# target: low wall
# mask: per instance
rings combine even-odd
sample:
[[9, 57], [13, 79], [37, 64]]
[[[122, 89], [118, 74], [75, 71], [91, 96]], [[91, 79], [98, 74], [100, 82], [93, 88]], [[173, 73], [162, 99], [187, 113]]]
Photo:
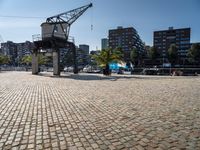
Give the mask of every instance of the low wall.
[[172, 75], [174, 73], [178, 73], [180, 75], [195, 75], [200, 74], [200, 68], [135, 68], [132, 74], [140, 74], [155, 75]]

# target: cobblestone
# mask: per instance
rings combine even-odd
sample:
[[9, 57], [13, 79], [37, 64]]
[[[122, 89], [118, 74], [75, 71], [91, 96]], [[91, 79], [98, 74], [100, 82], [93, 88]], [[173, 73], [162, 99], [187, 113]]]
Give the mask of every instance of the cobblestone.
[[[122, 149], [137, 149], [141, 150], [146, 149], [200, 149], [200, 77], [175, 77], [131, 76], [123, 76], [105, 77], [101, 75], [93, 75], [81, 74], [79, 75], [65, 74], [61, 77], [53, 77], [48, 73], [37, 76], [33, 76], [28, 72], [0, 72], [0, 149], [59, 149], [80, 150], [111, 149], [115, 150]], [[116, 81], [111, 79], [116, 77]]]

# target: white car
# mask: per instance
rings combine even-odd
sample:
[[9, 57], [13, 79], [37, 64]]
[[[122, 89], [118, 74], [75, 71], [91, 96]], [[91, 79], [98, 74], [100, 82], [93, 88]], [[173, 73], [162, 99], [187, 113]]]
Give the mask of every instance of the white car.
[[64, 70], [66, 72], [73, 72], [74, 68], [75, 67], [69, 66], [71, 67], [65, 67]]

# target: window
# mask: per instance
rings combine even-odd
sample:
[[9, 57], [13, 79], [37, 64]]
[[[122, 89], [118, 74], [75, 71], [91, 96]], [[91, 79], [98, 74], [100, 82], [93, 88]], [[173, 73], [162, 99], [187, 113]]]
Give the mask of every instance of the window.
[[187, 41], [180, 41], [180, 44], [189, 44], [191, 42]]

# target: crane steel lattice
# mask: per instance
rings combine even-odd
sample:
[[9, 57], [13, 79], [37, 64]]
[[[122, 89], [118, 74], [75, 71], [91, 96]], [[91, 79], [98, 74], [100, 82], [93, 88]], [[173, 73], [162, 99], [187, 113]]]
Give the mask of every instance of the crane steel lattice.
[[52, 36], [54, 36], [54, 32], [55, 33], [57, 29], [57, 25], [60, 25], [63, 33], [64, 33], [66, 39], [68, 40], [70, 28], [73, 23], [89, 8], [93, 6], [91, 2], [89, 5], [86, 5], [69, 11], [62, 13], [59, 14], [48, 18], [46, 19], [46, 23], [53, 25], [53, 29]]

